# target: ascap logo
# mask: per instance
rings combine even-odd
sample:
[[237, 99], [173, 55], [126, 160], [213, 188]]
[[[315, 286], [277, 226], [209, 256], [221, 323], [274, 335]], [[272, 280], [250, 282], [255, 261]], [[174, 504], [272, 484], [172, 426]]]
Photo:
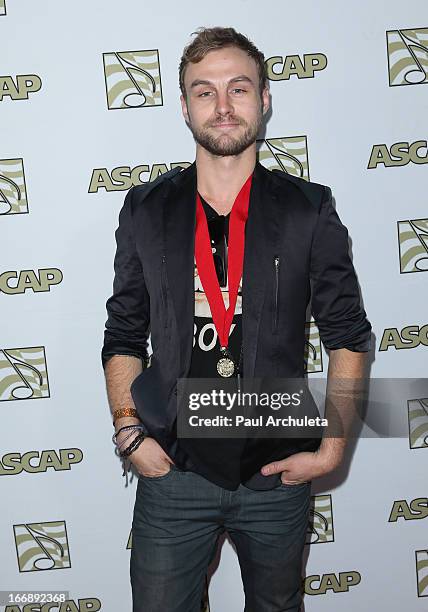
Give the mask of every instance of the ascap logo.
[[28, 75], [17, 75], [15, 81], [13, 76], [6, 75], [0, 76], [0, 103], [5, 97], [9, 97], [12, 100], [29, 100], [29, 94], [37, 92], [41, 89], [42, 83], [41, 79], [38, 75], [32, 74]]
[[309, 180], [309, 168], [307, 142], [306, 136], [296, 136], [294, 137], [271, 138], [257, 141], [258, 147], [258, 160], [263, 166], [269, 170], [279, 170], [304, 179]]
[[11, 214], [17, 214], [28, 213], [28, 205], [23, 160], [21, 157], [14, 159], [4, 159], [0, 160], [0, 215]]
[[388, 328], [384, 330], [383, 336], [380, 344], [379, 351], [385, 351], [392, 347], [398, 350], [405, 349], [409, 349], [417, 347], [421, 344], [428, 347], [428, 323], [422, 327], [415, 325], [406, 326], [400, 331], [396, 328]]
[[71, 566], [67, 534], [65, 521], [52, 521], [50, 522], [45, 522], [18, 524], [13, 526], [19, 570], [21, 572], [28, 572], [70, 568]]
[[268, 79], [273, 81], [288, 80], [291, 76], [295, 76], [300, 79], [303, 78], [314, 78], [314, 73], [325, 69], [327, 65], [327, 57], [321, 53], [315, 54], [303, 54], [303, 61], [299, 55], [279, 56], [274, 56], [267, 59], [265, 63], [267, 68]]
[[61, 602], [51, 602], [43, 604], [39, 604], [33, 603], [25, 605], [22, 608], [16, 605], [11, 605], [6, 607], [4, 612], [53, 612], [54, 610], [57, 612], [98, 612], [101, 608], [101, 603], [100, 599], [94, 597], [92, 598], [87, 598], [75, 600], [72, 599]]
[[418, 28], [416, 29], [399, 29], [386, 32], [389, 76], [389, 85], [393, 86], [423, 84], [428, 82], [428, 28]]
[[310, 518], [306, 541], [306, 544], [310, 544], [332, 542], [334, 541], [334, 532], [332, 506], [332, 499], [330, 494], [320, 495], [312, 496], [312, 502], [310, 510]]
[[28, 399], [35, 399], [43, 397], [50, 397], [49, 383], [47, 369], [45, 350], [43, 346], [33, 347], [0, 349], [0, 401], [6, 401]]
[[415, 551], [416, 561], [417, 588], [418, 597], [428, 597], [428, 549]]
[[388, 522], [397, 522], [401, 518], [405, 520], [414, 520], [423, 519], [428, 517], [428, 497], [423, 498], [417, 498], [411, 501], [410, 504], [405, 500], [398, 500], [394, 502], [391, 511]]
[[413, 219], [409, 220], [397, 221], [400, 259], [400, 273], [407, 273], [428, 271], [428, 219]]
[[0, 16], [5, 15], [6, 15], [6, 0], [0, 0]]
[[55, 450], [45, 450], [40, 453], [37, 451], [29, 451], [23, 454], [17, 452], [5, 454], [0, 462], [0, 475], [14, 475], [19, 474], [23, 471], [29, 473], [37, 473], [46, 472], [50, 467], [55, 471], [60, 471], [71, 470], [71, 465], [82, 462], [83, 454], [81, 450], [77, 448], [70, 448], [68, 449], [60, 449], [58, 454]]
[[38, 269], [38, 274], [33, 270], [11, 271], [0, 273], [0, 292], [11, 295], [14, 294], [21, 294], [28, 290], [32, 290], [36, 293], [41, 292], [46, 292], [50, 291], [51, 286], [61, 283], [63, 276], [61, 270], [54, 268], [47, 268], [45, 269]]
[[322, 372], [323, 370], [321, 343], [319, 331], [314, 320], [312, 319], [305, 323], [305, 354], [304, 352], [305, 369], [307, 373]]
[[397, 221], [398, 233], [398, 247], [400, 251], [400, 274], [405, 274], [408, 272], [426, 272], [428, 269], [428, 219], [406, 219], [406, 221]]
[[322, 575], [312, 575], [305, 578], [304, 583], [304, 592], [308, 595], [323, 595], [330, 591], [337, 593], [349, 591], [350, 587], [358, 585], [361, 581], [361, 576], [359, 572], [355, 571], [350, 571], [348, 572], [341, 572], [337, 575], [334, 573], [329, 573]]
[[103, 54], [104, 69], [108, 109], [138, 108], [152, 106], [159, 106], [163, 105], [159, 57], [158, 50], [144, 50], [142, 51], [110, 52]]
[[409, 428], [409, 443], [411, 449], [428, 448], [428, 398], [419, 398], [417, 399], [412, 399], [407, 401], [408, 418]]
[[[97, 193], [99, 189], [104, 188], [107, 192], [114, 191], [123, 191], [128, 190], [134, 185], [138, 185], [155, 180], [159, 176], [174, 168], [179, 167], [185, 168], [191, 165], [190, 162], [175, 162], [169, 164], [169, 169], [165, 163], [158, 163], [151, 166], [143, 164], [132, 168], [129, 166], [123, 166], [115, 168], [110, 172], [105, 168], [98, 168], [93, 170], [88, 191], [88, 193]], [[146, 177], [142, 178], [145, 173]]]
[[[368, 169], [375, 169], [379, 164], [383, 164], [385, 167], [404, 166], [412, 162], [416, 164], [424, 164], [428, 163], [427, 144], [427, 140], [420, 140], [411, 144], [408, 142], [399, 142], [391, 145], [390, 150], [386, 144], [377, 144], [373, 146], [368, 165]], [[422, 149], [426, 151], [423, 155], [419, 153]]]

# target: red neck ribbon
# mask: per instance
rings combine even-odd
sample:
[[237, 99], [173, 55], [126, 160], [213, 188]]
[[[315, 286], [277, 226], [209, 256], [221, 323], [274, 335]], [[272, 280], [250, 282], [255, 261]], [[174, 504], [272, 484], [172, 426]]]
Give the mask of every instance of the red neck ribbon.
[[228, 309], [226, 310], [216, 272], [214, 262], [206, 216], [198, 192], [196, 202], [195, 258], [200, 279], [209, 304], [214, 324], [219, 337], [220, 347], [227, 347], [230, 329], [234, 314], [237, 299], [239, 283], [242, 277], [245, 239], [245, 225], [248, 215], [249, 199], [253, 174], [251, 174], [242, 187], [236, 198], [231, 211], [229, 222], [228, 259], [227, 270], [229, 301]]

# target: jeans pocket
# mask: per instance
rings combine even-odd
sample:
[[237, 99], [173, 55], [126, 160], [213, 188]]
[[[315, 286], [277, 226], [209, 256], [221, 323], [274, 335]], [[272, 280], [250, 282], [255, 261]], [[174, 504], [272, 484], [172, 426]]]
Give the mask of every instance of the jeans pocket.
[[152, 480], [156, 481], [165, 479], [169, 477], [172, 473], [178, 469], [175, 465], [171, 464], [169, 471], [164, 474], [157, 476], [148, 476], [140, 473], [138, 476], [147, 480]]
[[303, 482], [296, 484], [289, 484], [281, 482], [278, 488], [293, 489], [293, 488], [297, 489], [305, 487], [311, 484], [310, 481], [303, 481]]

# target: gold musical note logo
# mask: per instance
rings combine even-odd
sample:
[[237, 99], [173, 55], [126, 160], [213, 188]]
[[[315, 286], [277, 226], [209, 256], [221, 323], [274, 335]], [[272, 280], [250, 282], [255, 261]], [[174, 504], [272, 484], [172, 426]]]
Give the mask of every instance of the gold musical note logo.
[[409, 431], [409, 441], [411, 449], [428, 448], [428, 398], [420, 398], [416, 399], [412, 399], [407, 401]]
[[330, 542], [334, 541], [334, 531], [332, 505], [332, 498], [330, 494], [324, 495], [316, 495], [311, 497], [311, 505], [309, 515], [310, 516], [306, 540], [306, 544], [310, 544]]
[[158, 50], [146, 50], [142, 51], [110, 52], [103, 54], [104, 69], [108, 109], [139, 108], [150, 106], [159, 106], [163, 104], [159, 58]]
[[53, 521], [51, 522], [18, 524], [13, 526], [18, 560], [19, 572], [28, 572], [69, 568], [71, 566], [65, 521]]
[[17, 159], [4, 159], [0, 160], [0, 215], [28, 213], [28, 201], [27, 203], [24, 169], [22, 157]]
[[398, 230], [398, 234], [400, 261], [400, 273], [407, 273], [428, 271], [428, 219], [411, 219], [397, 222]]
[[389, 86], [414, 85], [428, 83], [428, 28], [418, 28], [416, 29], [399, 29], [386, 32], [387, 42], [387, 50], [389, 74]]
[[416, 561], [417, 585], [417, 589], [418, 597], [428, 597], [428, 550], [428, 549], [415, 551]]
[[44, 397], [50, 397], [49, 382], [48, 380], [46, 359], [44, 347], [24, 347], [26, 348], [0, 349], [0, 401], [4, 401], [28, 399], [34, 399]]
[[305, 351], [304, 353], [305, 369], [307, 373], [319, 372], [323, 372], [323, 366], [321, 344], [319, 331], [314, 320], [312, 319], [305, 323]]
[[269, 170], [279, 170], [309, 181], [309, 169], [307, 139], [306, 136], [295, 136], [293, 137], [271, 138], [257, 141], [258, 154], [258, 161]]

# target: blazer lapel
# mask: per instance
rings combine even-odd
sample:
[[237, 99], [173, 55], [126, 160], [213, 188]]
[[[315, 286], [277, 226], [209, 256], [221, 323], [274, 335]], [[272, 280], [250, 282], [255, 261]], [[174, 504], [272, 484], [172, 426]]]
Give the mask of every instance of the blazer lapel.
[[249, 212], [245, 230], [245, 243], [242, 285], [242, 314], [243, 352], [244, 378], [250, 378], [254, 376], [262, 307], [267, 293], [267, 282], [269, 274], [273, 267], [271, 254], [279, 247], [280, 229], [275, 188], [276, 182], [272, 174], [257, 162], [255, 167], [250, 195]]

